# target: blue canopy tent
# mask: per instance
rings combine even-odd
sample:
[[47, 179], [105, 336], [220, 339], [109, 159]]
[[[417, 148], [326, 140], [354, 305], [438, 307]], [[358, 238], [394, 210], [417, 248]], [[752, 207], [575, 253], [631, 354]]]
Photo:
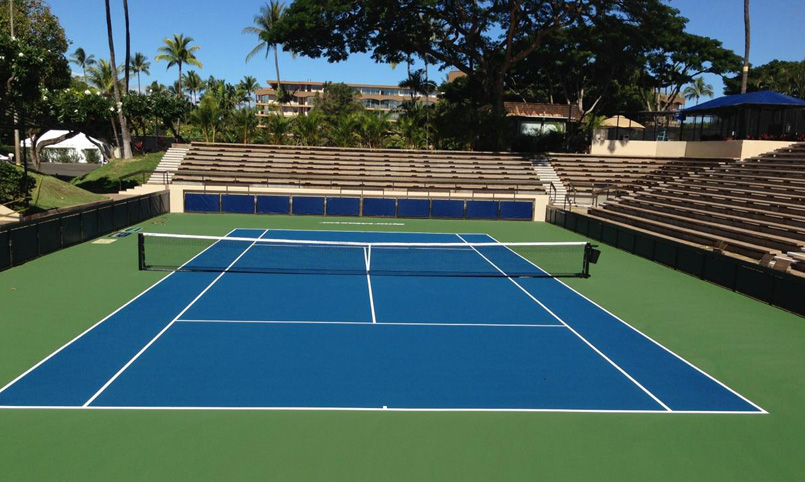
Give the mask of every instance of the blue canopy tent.
[[[796, 140], [805, 135], [805, 100], [770, 91], [759, 91], [742, 94], [724, 96], [683, 110], [679, 114], [684, 130], [684, 121], [688, 118], [693, 117], [693, 129], [686, 137], [692, 140], [755, 139], [784, 140]], [[707, 118], [709, 122], [705, 126]]]

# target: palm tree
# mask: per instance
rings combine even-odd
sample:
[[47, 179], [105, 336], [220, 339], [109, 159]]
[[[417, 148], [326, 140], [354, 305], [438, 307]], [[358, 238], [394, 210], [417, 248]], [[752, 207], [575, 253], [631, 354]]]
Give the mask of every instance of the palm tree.
[[125, 64], [124, 84], [125, 88], [124, 92], [126, 95], [129, 91], [131, 67], [131, 52], [130, 27], [128, 5], [128, 0], [123, 0], [123, 5], [125, 25], [125, 59], [124, 66]]
[[166, 91], [166, 87], [162, 84], [161, 84], [157, 81], [153, 81], [150, 86], [146, 89], [148, 93], [152, 94], [156, 94], [161, 93]]
[[177, 95], [183, 97], [182, 88], [182, 66], [185, 64], [193, 65], [199, 68], [203, 67], [201, 63], [196, 57], [194, 53], [200, 49], [199, 45], [189, 46], [193, 39], [192, 37], [186, 37], [182, 34], [174, 34], [173, 39], [165, 38], [163, 41], [165, 45], [161, 46], [158, 50], [160, 54], [156, 56], [155, 60], [168, 62], [167, 69], [175, 65], [178, 66], [179, 75], [178, 79]]
[[382, 148], [388, 132], [392, 129], [390, 120], [391, 116], [391, 112], [379, 113], [365, 111], [360, 119], [360, 127], [359, 129], [363, 145], [368, 148]]
[[696, 80], [684, 89], [683, 94], [686, 100], [696, 100], [696, 104], [698, 105], [700, 97], [706, 97], [712, 98], [714, 95], [713, 85], [704, 83], [704, 78], [700, 76], [695, 79]]
[[137, 75], [138, 88], [138, 92], [141, 92], [140, 73], [143, 73], [150, 76], [150, 67], [151, 63], [147, 61], [147, 57], [141, 52], [136, 52], [130, 66], [131, 72]]
[[[131, 135], [128, 127], [126, 118], [121, 107], [122, 105], [121, 89], [117, 82], [112, 82], [115, 102], [117, 109], [119, 124], [121, 130], [123, 154], [124, 159], [129, 159], [133, 157], [131, 146]], [[107, 34], [110, 52], [110, 64], [113, 78], [118, 79], [115, 57], [114, 41], [112, 27], [110, 4], [109, 0], [105, 0], [106, 19], [107, 29]]]
[[109, 95], [113, 95], [115, 81], [116, 77], [113, 71], [111, 63], [104, 59], [100, 59], [95, 62], [93, 66], [89, 68], [89, 82], [96, 87], [102, 92]]
[[[256, 91], [261, 87], [256, 78], [252, 76], [244, 76], [243, 80], [239, 83], [238, 88], [243, 91], [246, 95], [250, 97], [253, 93], [255, 96], [255, 103], [257, 102]], [[251, 99], [249, 98], [249, 104], [251, 107]]]
[[248, 26], [243, 29], [243, 34], [252, 34], [258, 37], [259, 42], [249, 53], [246, 58], [247, 62], [262, 50], [265, 50], [265, 58], [267, 58], [271, 49], [273, 48], [277, 82], [277, 98], [278, 102], [282, 103], [283, 99], [278, 56], [278, 51], [279, 45], [270, 41], [270, 32], [281, 19], [285, 10], [285, 5], [281, 1], [275, 0], [269, 0], [269, 2], [262, 6], [259, 14], [254, 17], [254, 26]]
[[320, 117], [316, 111], [310, 111], [307, 115], [301, 114], [295, 117], [291, 127], [296, 145], [314, 146], [319, 144], [319, 137], [321, 125]]
[[94, 55], [87, 55], [83, 48], [78, 47], [72, 55], [71, 53], [71, 58], [70, 62], [75, 64], [82, 69], [83, 75], [83, 80], [86, 84], [87, 80], [86, 69], [94, 65], [96, 61]]
[[744, 12], [745, 34], [745, 51], [742, 72], [741, 93], [743, 94], [747, 92], [748, 82], [749, 64], [750, 42], [750, 23], [749, 0], [744, 0]]
[[411, 90], [411, 100], [414, 101], [416, 97], [420, 94], [426, 97], [436, 91], [437, 87], [435, 83], [428, 79], [426, 71], [422, 69], [418, 69], [409, 73], [407, 78], [402, 81], [397, 85], [402, 88], [407, 88]]
[[204, 81], [200, 77], [196, 71], [191, 70], [187, 72], [184, 76], [183, 82], [185, 90], [190, 93], [192, 99], [195, 104], [197, 101], [197, 94], [203, 90], [204, 85]]
[[251, 143], [256, 134], [258, 125], [258, 119], [254, 108], [248, 107], [250, 108], [237, 109], [232, 115], [232, 125], [236, 131], [237, 138], [242, 141], [243, 144]]

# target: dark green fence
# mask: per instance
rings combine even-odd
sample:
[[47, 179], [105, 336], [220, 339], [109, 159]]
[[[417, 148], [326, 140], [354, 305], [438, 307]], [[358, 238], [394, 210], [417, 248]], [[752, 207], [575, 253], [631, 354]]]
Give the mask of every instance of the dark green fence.
[[47, 213], [16, 223], [0, 226], [0, 271], [20, 264], [43, 255], [107, 234], [169, 211], [169, 196], [167, 191], [160, 192], [114, 201], [105, 201], [58, 211], [54, 213]]
[[805, 316], [805, 278], [764, 267], [752, 262], [742, 260], [714, 251], [671, 240], [626, 227], [608, 223], [582, 214], [549, 206], [546, 215], [546, 221], [588, 237], [719, 285], [789, 311]]

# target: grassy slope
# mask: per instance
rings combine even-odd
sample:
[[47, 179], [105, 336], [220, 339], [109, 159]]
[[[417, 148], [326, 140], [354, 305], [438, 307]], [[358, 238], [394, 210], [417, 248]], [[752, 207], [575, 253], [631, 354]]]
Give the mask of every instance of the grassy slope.
[[82, 189], [53, 177], [35, 173], [31, 173], [36, 179], [37, 185], [32, 194], [32, 204], [35, 209], [42, 210], [71, 206], [99, 201], [107, 198], [106, 197]]
[[[131, 159], [119, 159], [86, 174], [73, 180], [71, 184], [96, 192], [117, 192], [119, 185], [119, 178], [138, 171], [152, 171], [156, 168], [164, 153], [162, 152], [155, 152]], [[123, 189], [137, 185], [141, 184], [142, 178], [138, 176], [124, 180]]]
[[[769, 415], [727, 415], [528, 413], [267, 412], [111, 411], [0, 411], [0, 464], [4, 480], [463, 480], [557, 480], [676, 481], [799, 480], [805, 467], [800, 448], [805, 445], [805, 321], [801, 318], [604, 245], [602, 258], [589, 280], [572, 280], [569, 284], [769, 411]], [[163, 274], [136, 271], [136, 239], [128, 236], [110, 245], [81, 244], [0, 274], [0, 387], [159, 279]], [[321, 218], [173, 214], [144, 223], [147, 230], [221, 235], [236, 227], [362, 229], [359, 225], [321, 225]], [[403, 221], [404, 226], [365, 226], [373, 230], [485, 232], [505, 241], [583, 239], [572, 233], [547, 224], [512, 222]]]

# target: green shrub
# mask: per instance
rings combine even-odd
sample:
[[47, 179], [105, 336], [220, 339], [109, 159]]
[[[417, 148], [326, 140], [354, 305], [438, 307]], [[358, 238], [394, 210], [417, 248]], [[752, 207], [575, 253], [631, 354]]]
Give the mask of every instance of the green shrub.
[[93, 164], [97, 164], [101, 161], [101, 157], [99, 151], [95, 149], [87, 149], [83, 151], [87, 163]]
[[[24, 174], [23, 171], [7, 163], [0, 162], [0, 204], [5, 204], [19, 199], [23, 197], [22, 183]], [[36, 184], [35, 179], [29, 175], [26, 183], [24, 197], [30, 197], [31, 192]]]

